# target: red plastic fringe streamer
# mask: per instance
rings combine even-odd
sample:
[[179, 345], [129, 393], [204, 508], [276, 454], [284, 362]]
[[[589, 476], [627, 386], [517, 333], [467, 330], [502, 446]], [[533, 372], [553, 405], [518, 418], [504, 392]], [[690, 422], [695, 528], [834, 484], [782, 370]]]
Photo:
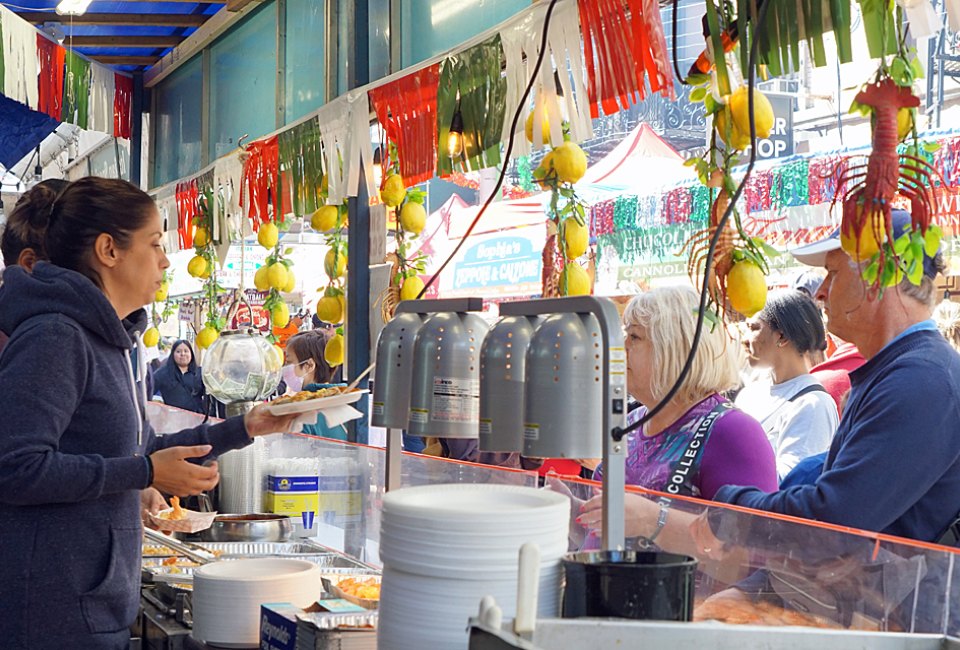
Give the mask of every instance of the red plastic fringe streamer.
[[439, 76], [439, 64], [435, 64], [380, 87], [370, 90], [369, 94], [380, 123], [385, 130], [387, 139], [395, 143], [397, 147], [401, 174], [407, 187], [424, 182], [433, 177], [436, 166], [437, 146], [437, 91]]
[[59, 121], [61, 117], [62, 108], [65, 54], [65, 48], [38, 33], [37, 38], [37, 51], [39, 59], [39, 99], [38, 110]]
[[131, 127], [131, 112], [133, 88], [133, 78], [119, 74], [115, 74], [114, 122], [114, 136], [129, 139], [131, 136], [132, 125]]
[[175, 194], [178, 216], [178, 235], [181, 250], [186, 250], [193, 247], [193, 236], [194, 232], [193, 219], [199, 215], [199, 188], [196, 178], [177, 184]]
[[593, 117], [598, 118], [600, 106], [607, 115], [613, 114], [646, 96], [645, 78], [648, 78], [651, 91], [673, 97], [672, 71], [670, 67], [663, 29], [656, 2], [649, 0], [629, 0], [629, 17], [623, 0], [578, 0], [581, 28], [583, 33], [585, 62], [588, 74], [588, 93]]
[[244, 190], [242, 205], [247, 208], [247, 216], [252, 219], [254, 230], [258, 230], [261, 224], [272, 220], [270, 206], [273, 205], [275, 214], [282, 214], [282, 209], [278, 206], [280, 178], [278, 136], [273, 136], [267, 139], [251, 142], [246, 149], [248, 157], [244, 164], [241, 186]]

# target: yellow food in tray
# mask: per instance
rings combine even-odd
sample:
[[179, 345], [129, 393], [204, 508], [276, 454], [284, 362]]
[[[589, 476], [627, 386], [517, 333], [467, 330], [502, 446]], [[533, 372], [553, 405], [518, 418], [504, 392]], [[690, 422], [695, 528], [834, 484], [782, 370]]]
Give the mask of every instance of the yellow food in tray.
[[356, 578], [347, 578], [337, 583], [337, 587], [346, 595], [365, 600], [379, 600], [380, 596], [380, 582], [375, 578], [368, 578], [364, 579]]
[[279, 405], [302, 402], [313, 399], [323, 398], [341, 394], [346, 392], [346, 387], [330, 387], [314, 391], [301, 391], [292, 395], [284, 396], [270, 403], [274, 405]]

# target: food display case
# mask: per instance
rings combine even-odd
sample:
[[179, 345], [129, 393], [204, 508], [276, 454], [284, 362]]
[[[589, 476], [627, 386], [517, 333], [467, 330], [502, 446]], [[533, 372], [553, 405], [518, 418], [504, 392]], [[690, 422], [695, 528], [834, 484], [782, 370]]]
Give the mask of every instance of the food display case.
[[[876, 634], [892, 647], [923, 647], [921, 634], [943, 637], [960, 635], [960, 569], [956, 560], [959, 550], [690, 498], [670, 497], [670, 518], [686, 519], [688, 535], [663, 549], [696, 557], [694, 620], [708, 623], [659, 627], [657, 639], [673, 637], [679, 649], [681, 639], [693, 638], [703, 629], [749, 634], [755, 639], [769, 638], [771, 628], [801, 628], [810, 635], [849, 631], [849, 639], [873, 639]], [[296, 542], [286, 550], [304, 551], [302, 544], [318, 544], [370, 567], [380, 567], [379, 542], [381, 502], [385, 491], [386, 452], [382, 449], [292, 434], [269, 436], [264, 445], [269, 459], [349, 457], [362, 474], [359, 510], [354, 518], [320, 517], [308, 540]], [[400, 487], [448, 483], [493, 483], [537, 487], [537, 474], [403, 453]], [[580, 500], [596, 495], [601, 485], [585, 480], [551, 478], [546, 487]], [[196, 423], [192, 415], [151, 404], [151, 420], [168, 424], [167, 432]], [[599, 547], [599, 540], [578, 527], [571, 517], [570, 551]], [[588, 627], [592, 624], [558, 619], [538, 622], [543, 631]], [[624, 499], [667, 497], [628, 486]], [[151, 586], [151, 595], [170, 594], [170, 584]], [[787, 647], [832, 648], [827, 643]], [[907, 633], [911, 645], [894, 644]], [[145, 602], [144, 610], [158, 611], [153, 602]], [[176, 596], [166, 610], [177, 612]], [[620, 621], [621, 626], [644, 626], [640, 623]], [[737, 648], [764, 647], [745, 643]], [[561, 648], [566, 646], [548, 644], [539, 647]], [[468, 633], [464, 632], [464, 649], [468, 646]], [[165, 412], [155, 419], [153, 409]]]

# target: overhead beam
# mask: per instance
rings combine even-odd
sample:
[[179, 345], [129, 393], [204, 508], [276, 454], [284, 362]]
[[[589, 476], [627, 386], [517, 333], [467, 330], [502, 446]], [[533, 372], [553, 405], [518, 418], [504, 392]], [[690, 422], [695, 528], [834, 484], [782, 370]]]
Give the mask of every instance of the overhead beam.
[[[210, 16], [204, 15], [182, 14], [165, 14], [161, 13], [147, 14], [109, 13], [88, 13], [73, 17], [68, 21], [74, 25], [138, 25], [190, 27], [200, 27]], [[20, 12], [19, 17], [33, 24], [40, 24], [57, 20], [62, 22], [62, 18], [51, 12]]]
[[100, 63], [107, 65], [123, 65], [146, 66], [150, 66], [154, 64], [159, 60], [160, 56], [134, 56], [112, 55], [92, 55], [88, 57]]
[[226, 3], [228, 11], [235, 12], [239, 11], [243, 9], [248, 5], [254, 2], [259, 2], [262, 0], [227, 0]]
[[163, 48], [174, 47], [181, 43], [186, 38], [181, 36], [162, 36], [144, 35], [142, 36], [75, 36], [64, 42], [71, 42], [74, 47], [80, 47], [143, 48]]

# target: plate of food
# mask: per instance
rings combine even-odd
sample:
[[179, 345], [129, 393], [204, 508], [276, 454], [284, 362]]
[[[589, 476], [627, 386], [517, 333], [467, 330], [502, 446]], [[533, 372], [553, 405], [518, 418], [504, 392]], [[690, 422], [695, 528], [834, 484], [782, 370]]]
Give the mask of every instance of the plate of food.
[[336, 386], [315, 391], [301, 391], [297, 393], [279, 398], [268, 404], [267, 409], [272, 415], [279, 416], [313, 412], [356, 403], [368, 390], [355, 388], [348, 391], [346, 386]]
[[171, 507], [155, 514], [151, 513], [147, 514], [148, 521], [159, 531], [171, 531], [187, 533], [195, 533], [210, 527], [218, 513], [214, 512], [198, 512], [182, 508], [179, 501], [179, 497], [173, 496], [170, 501]]

